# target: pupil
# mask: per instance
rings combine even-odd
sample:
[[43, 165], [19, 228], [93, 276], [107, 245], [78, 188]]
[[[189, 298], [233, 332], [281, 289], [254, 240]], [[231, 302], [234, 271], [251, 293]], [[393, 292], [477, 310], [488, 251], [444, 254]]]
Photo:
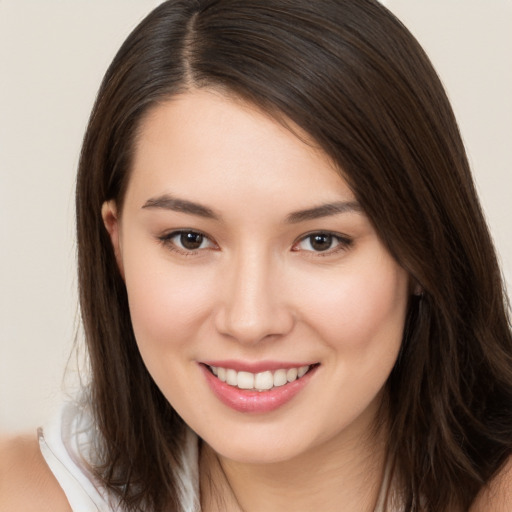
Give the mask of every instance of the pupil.
[[318, 251], [324, 251], [330, 248], [332, 244], [332, 235], [321, 234], [311, 236], [311, 244], [314, 249]]
[[187, 232], [181, 233], [180, 240], [183, 247], [187, 249], [192, 250], [198, 249], [201, 245], [203, 240], [203, 235], [196, 233]]

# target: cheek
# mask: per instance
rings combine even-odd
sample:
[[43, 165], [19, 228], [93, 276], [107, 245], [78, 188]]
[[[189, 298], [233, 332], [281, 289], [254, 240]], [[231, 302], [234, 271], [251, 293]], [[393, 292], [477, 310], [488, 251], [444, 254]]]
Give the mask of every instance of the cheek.
[[318, 281], [310, 284], [306, 293], [309, 301], [308, 311], [310, 320], [323, 335], [324, 340], [335, 348], [358, 352], [364, 357], [364, 350], [375, 351], [375, 346], [397, 349], [401, 342], [408, 298], [408, 280], [406, 272], [393, 262], [385, 260], [373, 265], [365, 265], [365, 269], [358, 269], [340, 273], [339, 278], [331, 278], [325, 282]]
[[136, 259], [125, 259], [125, 279], [127, 288], [131, 318], [135, 336], [141, 352], [154, 351], [156, 356], [165, 351], [174, 351], [189, 341], [202, 324], [213, 289], [210, 276], [197, 268], [192, 277], [188, 270], [171, 265], [160, 257], [159, 261], [146, 260], [143, 266], [139, 264]]
[[383, 388], [395, 363], [401, 346], [408, 298], [408, 278], [406, 273], [392, 261], [391, 264], [369, 266], [365, 271], [351, 272], [325, 283], [321, 287], [315, 286], [316, 292], [310, 291], [310, 297], [308, 322], [310, 328], [318, 333], [329, 354], [325, 367], [326, 381], [330, 382], [336, 393], [319, 395], [316, 399], [320, 410], [338, 412], [334, 415], [328, 413], [324, 421], [327, 432], [329, 424], [332, 432], [340, 427], [340, 422], [346, 426], [368, 410], [371, 416], [376, 413]]

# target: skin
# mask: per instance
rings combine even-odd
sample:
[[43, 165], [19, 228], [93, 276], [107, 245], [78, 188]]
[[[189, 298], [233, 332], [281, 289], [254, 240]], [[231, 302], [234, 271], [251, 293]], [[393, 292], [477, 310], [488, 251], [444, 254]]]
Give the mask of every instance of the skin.
[[53, 474], [47, 465], [39, 449], [37, 437], [31, 434], [0, 438], [0, 512], [21, 512], [27, 511], [50, 512], [67, 512], [71, 511], [68, 501]]
[[[158, 107], [143, 123], [124, 210], [118, 213], [115, 203], [105, 203], [102, 211], [129, 294], [134, 327], [142, 355], [158, 385], [191, 427], [203, 438], [200, 458], [202, 511], [300, 511], [333, 510], [356, 511], [373, 510], [382, 475], [386, 430], [372, 431], [384, 384], [397, 355], [409, 290], [408, 277], [386, 251], [364, 214], [356, 210], [290, 224], [286, 220], [291, 212], [333, 201], [353, 201], [353, 195], [325, 156], [268, 117], [249, 106], [210, 91], [188, 93]], [[219, 401], [204, 383], [196, 362], [205, 358], [316, 361], [321, 365], [302, 392], [286, 405], [269, 414], [246, 414], [233, 411]], [[35, 510], [70, 511], [66, 497], [40, 453], [35, 435], [0, 440], [0, 512]], [[482, 491], [469, 512], [508, 512], [512, 498], [512, 458]], [[143, 208], [148, 199], [169, 193], [205, 204], [223, 217], [221, 221], [159, 208]], [[199, 229], [213, 239], [193, 255], [179, 250], [158, 238], [174, 229]], [[312, 231], [336, 231], [353, 242], [325, 256], [314, 252], [304, 236]]]
[[[60, 486], [45, 462], [39, 450], [37, 439], [34, 435], [27, 435], [0, 439], [0, 512], [22, 512], [34, 510], [41, 512], [70, 512], [71, 508]], [[509, 512], [512, 499], [512, 458], [503, 469], [482, 491], [471, 508], [469, 512]], [[203, 511], [212, 510], [218, 512], [219, 510], [228, 511], [239, 510], [237, 503], [228, 495], [225, 500], [226, 506], [219, 508], [216, 501], [207, 496], [208, 503], [203, 507]], [[218, 461], [214, 456], [211, 462], [212, 471], [217, 475], [219, 471]], [[289, 510], [285, 508], [280, 510]]]
[[[204, 456], [204, 465], [215, 474], [211, 461], [217, 459], [237, 500], [245, 510], [278, 510], [292, 506], [297, 510], [314, 510], [319, 498], [310, 489], [321, 489], [325, 510], [338, 510], [341, 495], [347, 510], [372, 510], [384, 468], [384, 440], [371, 434], [384, 385], [399, 352], [410, 286], [408, 275], [390, 256], [347, 185], [325, 154], [255, 108], [212, 91], [186, 93], [156, 107], [141, 125], [130, 181], [121, 213], [113, 202], [104, 204], [103, 215], [126, 283], [134, 331], [143, 359], [156, 383], [187, 424], [205, 441], [204, 453], [214, 452], [216, 457]], [[246, 362], [279, 361], [320, 364], [315, 373], [297, 396], [277, 410], [266, 413], [243, 413], [227, 407], [211, 392], [198, 362], [227, 359]], [[199, 204], [213, 213], [213, 218], [169, 208], [169, 196]], [[333, 203], [349, 205], [346, 211], [311, 219], [294, 213]], [[198, 250], [188, 250], [181, 245], [180, 229], [202, 233], [206, 236]], [[311, 245], [311, 233], [336, 233], [328, 250], [317, 251]], [[261, 484], [272, 491], [261, 496]], [[347, 488], [340, 492], [340, 482]]]

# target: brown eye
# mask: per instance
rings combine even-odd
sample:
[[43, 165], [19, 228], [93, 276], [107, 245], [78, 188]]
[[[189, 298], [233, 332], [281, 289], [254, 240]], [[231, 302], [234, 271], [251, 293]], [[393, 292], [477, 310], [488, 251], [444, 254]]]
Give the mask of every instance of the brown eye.
[[182, 247], [188, 250], [196, 250], [200, 248], [205, 238], [202, 234], [193, 232], [182, 232], [180, 235], [180, 243]]
[[293, 250], [296, 251], [302, 251], [316, 253], [334, 253], [340, 250], [347, 249], [352, 244], [352, 240], [349, 238], [335, 233], [327, 232], [314, 232], [316, 233], [311, 233], [305, 236], [295, 244]]
[[159, 237], [159, 240], [166, 246], [176, 251], [187, 254], [202, 250], [216, 248], [215, 244], [208, 236], [196, 231], [190, 230], [178, 230]]
[[310, 244], [313, 250], [318, 251], [324, 251], [330, 249], [332, 245], [333, 241], [333, 236], [329, 234], [316, 234], [310, 236]]

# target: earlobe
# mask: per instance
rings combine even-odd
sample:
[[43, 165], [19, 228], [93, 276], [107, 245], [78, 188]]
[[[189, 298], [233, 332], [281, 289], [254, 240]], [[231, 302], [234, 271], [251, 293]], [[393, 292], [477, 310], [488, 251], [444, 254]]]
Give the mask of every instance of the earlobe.
[[122, 277], [124, 278], [124, 271], [120, 247], [120, 230], [117, 206], [114, 200], [110, 200], [103, 203], [101, 211], [102, 218], [106, 229], [110, 237], [118, 267]]
[[422, 297], [424, 292], [422, 286], [418, 283], [415, 284], [413, 294], [416, 296]]
[[417, 297], [422, 297], [424, 293], [424, 289], [421, 285], [414, 277], [410, 276], [409, 281], [409, 294]]

